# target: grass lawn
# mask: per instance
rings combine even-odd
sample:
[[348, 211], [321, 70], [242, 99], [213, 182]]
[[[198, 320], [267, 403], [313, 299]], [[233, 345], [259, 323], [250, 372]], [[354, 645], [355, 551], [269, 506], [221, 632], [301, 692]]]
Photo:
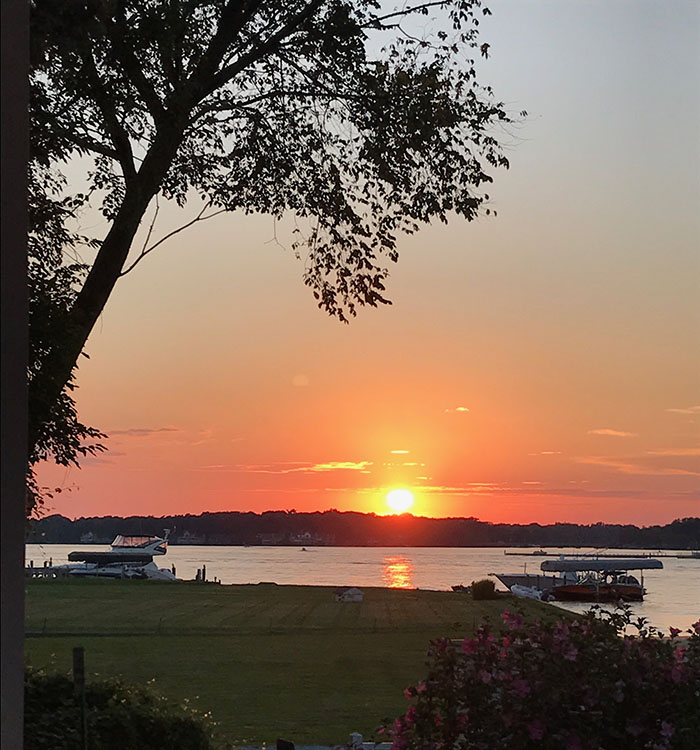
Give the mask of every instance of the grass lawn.
[[408, 705], [402, 690], [424, 674], [427, 648], [431, 638], [466, 636], [484, 616], [498, 622], [501, 610], [518, 606], [529, 618], [556, 619], [566, 613], [538, 602], [507, 597], [477, 603], [462, 593], [364, 588], [364, 602], [336, 603], [332, 588], [264, 585], [230, 586], [142, 581], [95, 580], [27, 581], [25, 659], [33, 666], [69, 671], [73, 646], [85, 646], [87, 675], [120, 676], [135, 683], [155, 679], [155, 690], [182, 703], [185, 698], [201, 710], [211, 711], [224, 739], [234, 743], [273, 743], [278, 736], [300, 743], [342, 743], [354, 729], [369, 737], [382, 719], [402, 713]]

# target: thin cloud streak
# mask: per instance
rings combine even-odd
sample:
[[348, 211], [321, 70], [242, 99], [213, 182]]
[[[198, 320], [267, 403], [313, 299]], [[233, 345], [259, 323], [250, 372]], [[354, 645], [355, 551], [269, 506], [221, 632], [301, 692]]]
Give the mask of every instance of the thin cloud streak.
[[593, 435], [610, 436], [617, 437], [637, 437], [637, 433], [619, 430], [608, 428], [600, 428], [596, 429], [590, 430], [589, 429], [588, 434]]
[[108, 430], [106, 431], [109, 436], [115, 435], [139, 437], [146, 436], [158, 433], [171, 432], [181, 432], [180, 428], [172, 427], [161, 427], [157, 428], [131, 428], [123, 430]]
[[688, 470], [668, 467], [646, 466], [638, 461], [641, 459], [623, 459], [611, 457], [599, 456], [585, 456], [574, 459], [579, 463], [599, 466], [612, 469], [620, 473], [632, 475], [651, 476], [700, 476], [700, 472], [696, 472]]
[[358, 471], [369, 474], [368, 467], [372, 466], [373, 462], [366, 461], [354, 462], [332, 462], [314, 464], [305, 462], [284, 462], [273, 464], [240, 464], [228, 465], [216, 464], [197, 467], [201, 470], [220, 470], [235, 473], [274, 474], [309, 473], [319, 473], [339, 471]]
[[667, 408], [665, 411], [667, 412], [686, 415], [691, 415], [700, 414], [700, 405], [696, 405], [683, 408]]
[[648, 450], [646, 451], [647, 455], [663, 457], [677, 457], [696, 456], [700, 456], [700, 447], [693, 447], [689, 448], [665, 449]]

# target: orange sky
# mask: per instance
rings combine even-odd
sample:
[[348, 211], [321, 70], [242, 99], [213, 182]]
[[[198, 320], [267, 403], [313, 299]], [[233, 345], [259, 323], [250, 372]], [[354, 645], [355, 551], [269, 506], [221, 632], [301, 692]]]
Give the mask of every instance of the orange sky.
[[[84, 461], [81, 471], [45, 466], [39, 474], [44, 483], [72, 489], [55, 497], [48, 510], [68, 515], [197, 513], [206, 510], [337, 509], [384, 512], [386, 490], [403, 485], [415, 492], [414, 514], [435, 516], [462, 515], [497, 521], [662, 523], [700, 513], [700, 145], [699, 5], [692, 3], [528, 2], [495, 2], [483, 36], [493, 46], [481, 73], [513, 111], [528, 109], [528, 121], [505, 135], [512, 170], [498, 176], [489, 192], [499, 217], [432, 227], [400, 242], [401, 258], [389, 281], [393, 307], [363, 311], [349, 327], [325, 317], [301, 282], [302, 267], [283, 246], [291, 244], [289, 226], [264, 217], [220, 216], [173, 238], [121, 281], [87, 346], [91, 359], [80, 364], [78, 400], [82, 420], [109, 433], [109, 454]], [[160, 234], [193, 217], [196, 206], [161, 211]]]

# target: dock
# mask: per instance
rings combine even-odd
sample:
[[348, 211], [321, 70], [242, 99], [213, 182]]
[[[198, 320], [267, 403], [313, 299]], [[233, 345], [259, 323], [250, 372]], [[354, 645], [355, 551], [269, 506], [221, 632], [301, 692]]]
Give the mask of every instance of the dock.
[[[568, 552], [548, 552], [543, 550], [525, 551], [510, 551], [504, 550], [504, 555], [511, 556], [540, 557], [557, 557], [561, 556], [583, 558], [598, 558], [598, 557], [626, 559], [630, 557], [630, 553], [609, 553], [605, 551], [589, 552], [580, 552], [576, 551]], [[700, 561], [700, 551], [691, 551], [686, 553], [668, 552], [651, 552], [635, 553], [634, 558], [669, 558], [695, 560]]]

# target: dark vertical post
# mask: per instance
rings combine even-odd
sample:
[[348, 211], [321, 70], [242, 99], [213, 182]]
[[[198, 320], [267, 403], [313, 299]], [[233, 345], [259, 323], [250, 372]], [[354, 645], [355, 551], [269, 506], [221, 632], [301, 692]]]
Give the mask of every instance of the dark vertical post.
[[79, 728], [80, 744], [81, 750], [87, 750], [87, 718], [85, 688], [85, 672], [84, 647], [75, 647], [73, 650], [73, 670], [74, 692], [75, 698], [79, 708], [80, 718]]
[[2, 537], [0, 570], [1, 584], [0, 624], [2, 672], [0, 690], [2, 748], [8, 750], [20, 750], [23, 745], [23, 662], [25, 479], [27, 460], [27, 406], [26, 374], [28, 342], [27, 329], [27, 187], [28, 137], [29, 3], [24, 0], [2, 0], [0, 7], [1, 44], [0, 161], [2, 167], [1, 186], [0, 261], [1, 335], [0, 353], [2, 402], [0, 406], [1, 455], [0, 472], [1, 533]]

